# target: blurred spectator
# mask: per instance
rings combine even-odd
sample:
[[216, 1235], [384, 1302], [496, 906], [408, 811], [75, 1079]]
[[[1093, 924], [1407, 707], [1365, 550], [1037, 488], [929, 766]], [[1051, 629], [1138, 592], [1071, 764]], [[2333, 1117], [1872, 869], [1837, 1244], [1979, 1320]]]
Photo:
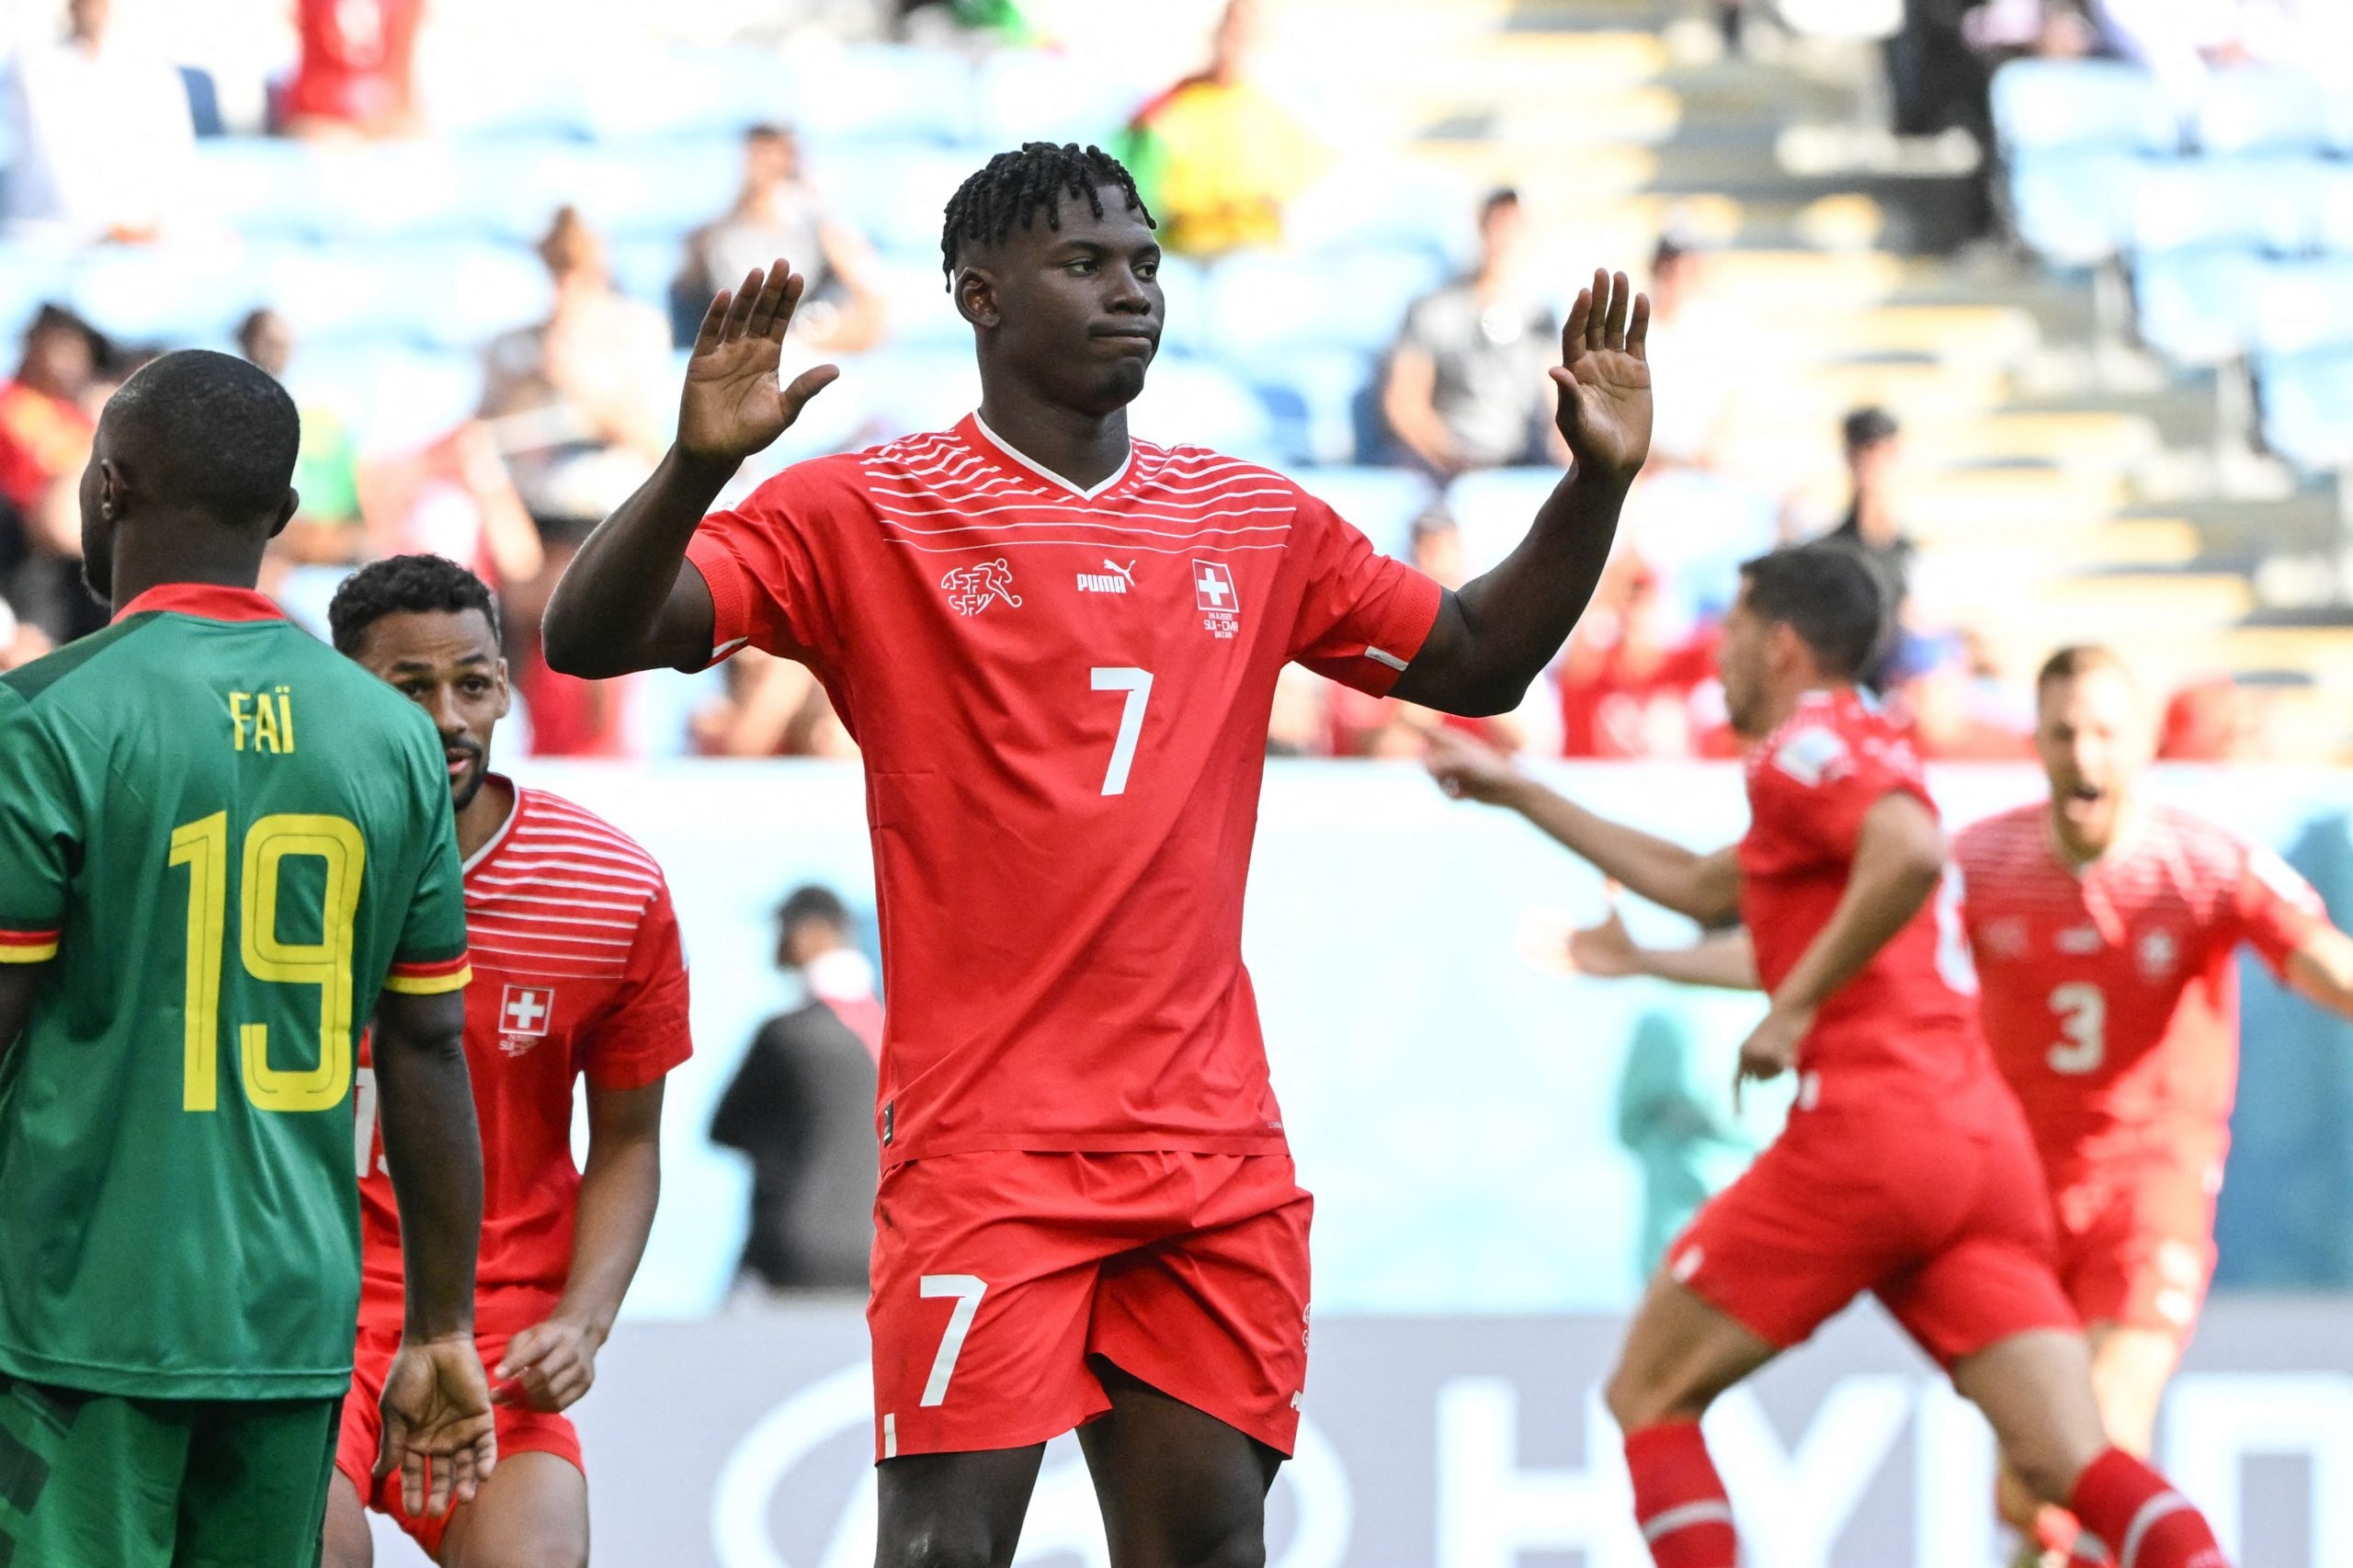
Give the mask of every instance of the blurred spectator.
[[[273, 554], [290, 563], [301, 565], [347, 565], [362, 556], [365, 536], [359, 496], [358, 449], [347, 426], [333, 411], [307, 402], [300, 405], [301, 442], [292, 481], [301, 497], [297, 515], [270, 547]], [[283, 382], [295, 347], [290, 326], [278, 312], [264, 308], [249, 314], [238, 328], [237, 340], [243, 358]]]
[[2263, 755], [2261, 714], [2248, 694], [2225, 674], [2197, 680], [2177, 689], [2167, 701], [2162, 720], [2157, 754], [2159, 760], [2200, 763], [2251, 761]]
[[1562, 755], [1572, 757], [1639, 758], [1727, 757], [1738, 754], [1726, 718], [1716, 666], [1713, 631], [1684, 630], [1661, 593], [1658, 574], [1637, 556], [1625, 551], [1610, 563], [1556, 669], [1562, 721]]
[[710, 302], [722, 289], [733, 288], [753, 269], [784, 257], [806, 280], [805, 293], [791, 327], [811, 349], [832, 353], [853, 353], [873, 346], [884, 328], [883, 304], [873, 276], [871, 247], [864, 235], [828, 205], [804, 176], [798, 137], [789, 127], [762, 124], [746, 132], [745, 184], [732, 210], [688, 237], [684, 268], [672, 289], [673, 341], [689, 344]]
[[1747, 341], [1755, 335], [1747, 324], [1711, 305], [1705, 296], [1707, 259], [1705, 253], [1673, 234], [1663, 234], [1653, 252], [1647, 292], [1653, 307], [1644, 352], [1654, 379], [1654, 433], [1647, 471], [1654, 475], [1672, 467], [1713, 467], [1716, 449], [1743, 381], [1762, 358]]
[[1620, 1142], [1635, 1159], [1643, 1175], [1643, 1208], [1637, 1244], [1637, 1267], [1645, 1279], [1656, 1272], [1673, 1241], [1709, 1198], [1731, 1184], [1752, 1162], [1762, 1142], [1745, 1124], [1726, 1088], [1737, 1065], [1737, 1031], [1701, 1032], [1686, 1013], [1662, 1009], [1646, 1012], [1636, 1022], [1617, 1088], [1617, 1131]]
[[2117, 54], [2147, 67], [2177, 103], [2192, 104], [2203, 94], [2211, 71], [2251, 62], [2284, 66], [2309, 72], [2346, 86], [2348, 63], [2344, 55], [2353, 47], [2353, 10], [2341, 0], [2095, 0], [2093, 14], [2103, 45]]
[[103, 401], [101, 374], [114, 355], [105, 338], [79, 316], [53, 304], [40, 309], [27, 331], [17, 371], [0, 387], [0, 585], [19, 619], [61, 643], [104, 623], [104, 613], [81, 584], [77, 481], [89, 454], [97, 405]]
[[1328, 154], [1313, 134], [1268, 92], [1249, 79], [1250, 55], [1256, 40], [1258, 0], [1231, 0], [1217, 28], [1209, 69], [1181, 81], [1141, 108], [1128, 126], [1120, 151], [1159, 226], [1160, 242], [1169, 252], [1212, 259], [1241, 248], [1279, 244], [1283, 235], [1283, 208], [1321, 172]]
[[2004, 761], [2027, 759], [2033, 755], [2031, 700], [2004, 680], [1984, 641], [1971, 633], [1912, 633], [1901, 634], [1883, 663], [1877, 681], [1908, 725], [1915, 747], [1925, 758], [1948, 761]]
[[359, 502], [373, 554], [432, 552], [460, 562], [504, 590], [540, 575], [546, 554], [537, 528], [510, 478], [490, 427], [480, 420], [469, 420], [414, 453], [363, 462], [357, 473]]
[[1349, 688], [1339, 687], [1299, 665], [1287, 664], [1279, 676], [1269, 715], [1267, 755], [1271, 757], [1297, 757], [1330, 755], [1333, 726], [1332, 698]]
[[24, 50], [7, 76], [7, 126], [12, 152], [5, 190], [6, 213], [16, 225], [53, 232], [72, 240], [153, 241], [170, 223], [180, 198], [191, 187], [195, 133], [187, 87], [173, 65], [143, 56], [109, 39], [112, 0], [69, 0], [70, 35], [61, 43]]
[[514, 685], [530, 722], [530, 756], [620, 758], [634, 756], [635, 746], [629, 722], [632, 699], [645, 676], [642, 673], [607, 680], [588, 680], [553, 671], [545, 661], [541, 633], [547, 600], [597, 518], [535, 518], [544, 551], [543, 562], [538, 571], [507, 585], [502, 592]]
[[1529, 222], [1518, 193], [1506, 187], [1487, 196], [1479, 211], [1481, 255], [1475, 269], [1413, 303], [1390, 354], [1381, 408], [1392, 430], [1414, 460], [1443, 479], [1468, 470], [1547, 461], [1552, 452], [1552, 385], [1545, 371], [1558, 361], [1561, 324], [1529, 284]]
[[825, 887], [806, 885], [794, 891], [779, 908], [778, 965], [803, 980], [806, 1000], [764, 1023], [722, 1096], [710, 1125], [712, 1142], [750, 1155], [754, 1171], [748, 1232], [738, 1282], [776, 1290], [866, 1288], [879, 1163], [874, 1118], [882, 1023], [871, 964], [849, 941], [849, 914], [838, 896]]
[[283, 133], [301, 137], [396, 137], [417, 131], [413, 58], [426, 0], [296, 0], [295, 16], [300, 49], [297, 66], [274, 106], [273, 120]]
[[539, 249], [554, 282], [554, 308], [546, 323], [502, 335], [486, 350], [486, 387], [483, 410], [527, 506], [535, 517], [603, 516], [651, 472], [668, 442], [671, 411], [666, 400], [673, 387], [668, 329], [657, 310], [620, 294], [612, 280], [604, 243], [569, 205], [559, 211]]
[[6, 599], [0, 597], [0, 674], [17, 668], [50, 651], [53, 645], [47, 637], [37, 629], [19, 621]]
[[725, 689], [719, 699], [696, 711], [690, 722], [690, 738], [697, 752], [710, 756], [743, 757], [786, 756], [855, 758], [859, 752], [814, 674], [796, 662], [746, 648], [735, 653], [722, 668]]
[[1049, 40], [1044, 31], [1030, 19], [1019, 0], [897, 0], [894, 6], [900, 37], [905, 41], [935, 47], [958, 42], [964, 34], [983, 34], [995, 47], [1020, 48], [1040, 46]]
[[1854, 547], [1880, 571], [1899, 617], [1910, 596], [1910, 569], [1917, 547], [1904, 531], [1896, 508], [1895, 481], [1902, 452], [1900, 426], [1885, 410], [1872, 405], [1853, 411], [1843, 421], [1842, 434], [1851, 496], [1848, 511], [1828, 536]]

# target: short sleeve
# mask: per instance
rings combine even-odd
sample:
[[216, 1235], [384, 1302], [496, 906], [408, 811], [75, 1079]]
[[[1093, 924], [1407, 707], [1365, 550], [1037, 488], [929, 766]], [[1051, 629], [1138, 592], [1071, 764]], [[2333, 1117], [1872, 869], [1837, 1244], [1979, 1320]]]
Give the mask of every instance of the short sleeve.
[[688, 558], [708, 585], [714, 607], [712, 664], [745, 645], [805, 662], [826, 659], [838, 649], [837, 635], [822, 590], [826, 574], [821, 553], [825, 540], [838, 538], [856, 522], [840, 486], [819, 478], [813, 463], [790, 467], [762, 484], [738, 506], [706, 517], [688, 546]]
[[2284, 976], [2290, 960], [2329, 920], [2325, 906], [2318, 892], [2278, 855], [2265, 846], [2246, 846], [2231, 906], [2236, 936], [2255, 949], [2274, 973]]
[[0, 688], [0, 963], [34, 963], [48, 960], [57, 953], [73, 869], [78, 860], [84, 829], [67, 767], [55, 737], [39, 720], [33, 708], [12, 693]]
[[1856, 737], [1832, 723], [1799, 722], [1773, 739], [1770, 751], [1752, 767], [1750, 790], [1752, 811], [1760, 832], [1794, 862], [1806, 859], [1852, 860], [1864, 822], [1870, 809], [1890, 793], [1906, 793], [1936, 810], [1915, 756], [1900, 743]]
[[1304, 583], [1289, 656], [1326, 677], [1375, 696], [1385, 696], [1420, 651], [1438, 616], [1443, 591], [1435, 581], [1404, 563], [1377, 552], [1369, 540], [1322, 501], [1300, 492], [1288, 546], [1303, 566]]
[[438, 778], [419, 780], [421, 798], [426, 801], [426, 823], [417, 872], [405, 892], [400, 937], [383, 989], [405, 994], [434, 994], [463, 989], [471, 978], [462, 881], [449, 790]]
[[1449, 345], [1442, 341], [1437, 318], [1444, 304], [1443, 295], [1430, 295], [1416, 301], [1408, 308], [1400, 329], [1396, 347], [1434, 358], [1446, 351]]
[[653, 1084], [691, 1055], [688, 981], [675, 911], [666, 885], [658, 885], [639, 921], [624, 978], [619, 990], [588, 1033], [583, 1069], [593, 1086], [624, 1091]]

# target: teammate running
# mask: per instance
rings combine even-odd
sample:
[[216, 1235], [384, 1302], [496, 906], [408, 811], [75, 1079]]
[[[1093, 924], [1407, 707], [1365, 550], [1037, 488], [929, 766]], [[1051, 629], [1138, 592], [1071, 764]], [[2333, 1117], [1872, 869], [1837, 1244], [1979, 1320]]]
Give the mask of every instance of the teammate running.
[[1046, 1439], [1078, 1425], [1120, 1568], [1261, 1561], [1265, 1491], [1293, 1442], [1305, 1369], [1310, 1197], [1295, 1182], [1238, 941], [1273, 688], [1292, 658], [1361, 689], [1465, 714], [1507, 711], [1559, 648], [1592, 589], [1648, 439], [1647, 306], [1607, 275], [1579, 298], [1564, 334], [1558, 423], [1577, 462], [1506, 562], [1456, 595], [1380, 554], [1330, 510], [1277, 473], [1202, 449], [1131, 441], [1125, 420], [1161, 337], [1160, 252], [1128, 172], [1098, 151], [1036, 143], [992, 160], [949, 204], [942, 253], [957, 307], [975, 331], [983, 399], [954, 429], [790, 467], [734, 510], [703, 516], [741, 460], [771, 443], [835, 372], [824, 366], [779, 388], [779, 349], [803, 284], [780, 263], [713, 303], [688, 365], [677, 442], [652, 480], [590, 538], [557, 590], [545, 622], [550, 662], [577, 676], [703, 665], [747, 643], [809, 663], [864, 749], [890, 1002], [877, 1118], [883, 1158], [870, 1296], [881, 1565], [968, 1568], [1010, 1562]]
[[1771, 1008], [1741, 1050], [1744, 1077], [1799, 1070], [1799, 1093], [1785, 1132], [1735, 1184], [1703, 1208], [1646, 1292], [1607, 1395], [1625, 1437], [1639, 1519], [1660, 1568], [1732, 1568], [1737, 1550], [1729, 1507], [1697, 1425], [1707, 1405], [1869, 1289], [1986, 1415], [2022, 1483], [2041, 1501], [2068, 1504], [2087, 1528], [2078, 1555], [2097, 1563], [2111, 1542], [2125, 1568], [2218, 1568], [2223, 1560], [2206, 1522], [2165, 1482], [2104, 1436], [2085, 1337], [2053, 1269], [2053, 1238], [2029, 1134], [1984, 1043], [1944, 837], [1909, 745], [1854, 687], [1879, 642], [1885, 608], [1875, 574], [1851, 551], [1820, 546], [1779, 551], [1747, 563], [1719, 655], [1731, 721], [1755, 745], [1746, 767], [1752, 824], [1738, 846], [1703, 856], [1586, 812], [1529, 780], [1490, 752], [1444, 736], [1435, 743], [1430, 767], [1449, 793], [1507, 805], [1636, 892], [1711, 926], [1744, 919]]
[[254, 587], [265, 544], [293, 515], [298, 415], [282, 388], [241, 359], [202, 351], [168, 354], [133, 376], [105, 407], [80, 490], [85, 574], [117, 608], [111, 626], [0, 678], [0, 1559], [17, 1568], [310, 1567], [316, 1561], [361, 1274], [349, 1137], [356, 1026], [373, 1009], [388, 1165], [408, 1226], [409, 1295], [388, 1349], [378, 1471], [397, 1463], [407, 1506], [423, 1514], [471, 1497], [495, 1456], [490, 1402], [471, 1332], [481, 1168], [460, 1043], [468, 941], [449, 793], [430, 727], [393, 694], [295, 628]]
[[[564, 1410], [589, 1390], [597, 1358], [642, 1254], [658, 1199], [660, 1119], [665, 1074], [689, 1056], [687, 980], [671, 900], [657, 866], [633, 841], [574, 804], [487, 771], [494, 729], [509, 709], [509, 689], [490, 591], [471, 571], [436, 555], [408, 555], [371, 562], [340, 586], [328, 610], [335, 645], [426, 711], [438, 732], [453, 801], [474, 969], [464, 1036], [483, 1135], [485, 1210], [474, 1323], [483, 1360], [497, 1380], [499, 1470], [473, 1502], [439, 1517], [407, 1507], [395, 1489], [371, 1483], [376, 1395], [394, 1346], [404, 1295], [400, 1215], [381, 1165], [363, 1054], [358, 1144], [364, 1270], [357, 1366], [345, 1412], [325, 1537], [328, 1568], [366, 1568], [373, 1557], [363, 1497], [449, 1568], [540, 1568], [587, 1562], [589, 1519], [580, 1440]], [[590, 1139], [585, 1174], [572, 1157], [574, 1080], [585, 1074]]]

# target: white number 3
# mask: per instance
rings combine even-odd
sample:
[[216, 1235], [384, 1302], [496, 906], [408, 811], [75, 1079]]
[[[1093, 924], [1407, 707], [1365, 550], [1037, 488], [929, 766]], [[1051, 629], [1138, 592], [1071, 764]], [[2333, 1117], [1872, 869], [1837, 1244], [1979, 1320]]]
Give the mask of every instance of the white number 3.
[[2093, 1073], [2104, 1063], [2105, 1052], [2106, 998], [2098, 984], [2073, 982], [2054, 988], [2048, 1004], [2058, 1016], [2064, 1042], [2052, 1045], [2046, 1057], [2053, 1072], [2071, 1075]]
[[1091, 670], [1091, 689], [1097, 691], [1120, 690], [1128, 693], [1101, 794], [1116, 797], [1126, 790], [1153, 683], [1151, 672], [1132, 667], [1096, 667]]

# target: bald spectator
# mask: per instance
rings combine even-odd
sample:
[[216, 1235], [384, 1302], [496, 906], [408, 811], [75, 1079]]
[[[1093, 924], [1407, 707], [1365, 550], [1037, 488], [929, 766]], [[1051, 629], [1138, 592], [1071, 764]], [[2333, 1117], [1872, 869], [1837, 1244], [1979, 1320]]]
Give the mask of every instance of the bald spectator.
[[61, 43], [24, 51], [6, 77], [7, 124], [15, 152], [5, 184], [6, 209], [11, 226], [78, 241], [141, 242], [155, 239], [169, 224], [192, 176], [195, 131], [187, 87], [175, 67], [122, 45], [112, 34], [112, 0], [70, 0], [68, 38]]

